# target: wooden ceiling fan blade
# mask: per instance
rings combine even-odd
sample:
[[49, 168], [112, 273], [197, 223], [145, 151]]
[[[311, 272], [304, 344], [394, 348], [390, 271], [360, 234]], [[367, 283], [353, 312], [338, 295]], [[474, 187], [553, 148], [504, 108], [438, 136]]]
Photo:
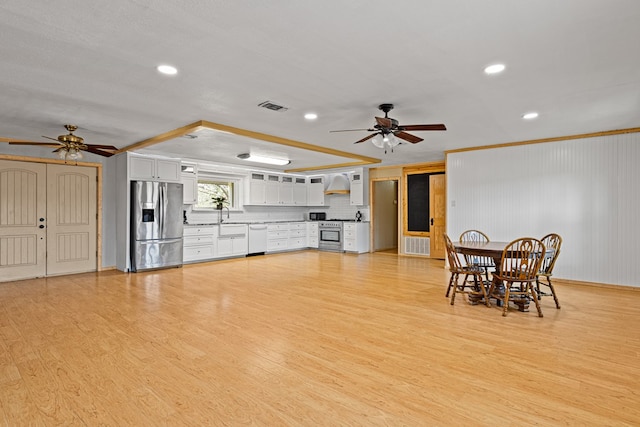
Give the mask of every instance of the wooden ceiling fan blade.
[[447, 130], [445, 125], [443, 124], [423, 124], [421, 125], [403, 125], [399, 126], [402, 130], [411, 131], [443, 131]]
[[372, 138], [378, 134], [376, 133], [372, 134], [371, 134], [361, 139], [353, 143], [356, 144], [361, 143], [366, 141]]
[[384, 128], [388, 129], [392, 127], [393, 123], [391, 119], [387, 118], [375, 117], [376, 120], [378, 124], [379, 125]]
[[118, 148], [114, 146], [110, 145], [92, 144], [84, 144], [88, 147], [90, 147], [99, 149], [118, 150]]
[[11, 145], [30, 145], [34, 146], [53, 147], [58, 147], [61, 145], [58, 143], [54, 144], [54, 143], [39, 142], [21, 141], [9, 141], [8, 143]]
[[90, 146], [89, 145], [85, 151], [96, 154], [106, 157], [109, 157], [114, 155], [114, 153], [102, 150], [101, 149]]
[[329, 131], [330, 133], [339, 132], [343, 132], [360, 131], [375, 131], [375, 129], [348, 129], [346, 130], [335, 130]]
[[395, 136], [411, 143], [417, 143], [423, 141], [423, 139], [414, 135], [401, 131], [394, 132]]

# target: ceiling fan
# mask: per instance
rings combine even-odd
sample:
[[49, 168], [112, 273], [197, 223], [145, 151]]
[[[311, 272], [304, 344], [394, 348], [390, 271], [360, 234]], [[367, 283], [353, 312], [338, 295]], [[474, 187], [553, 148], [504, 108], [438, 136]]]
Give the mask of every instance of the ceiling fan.
[[378, 108], [385, 113], [385, 118], [375, 117], [376, 123], [372, 128], [362, 129], [337, 130], [332, 132], [367, 131], [373, 133], [355, 142], [355, 144], [361, 143], [371, 139], [374, 144], [380, 148], [384, 148], [386, 153], [389, 148], [392, 152], [394, 147], [401, 143], [397, 138], [414, 144], [423, 141], [423, 139], [405, 131], [446, 131], [446, 126], [442, 124], [399, 125], [398, 120], [388, 117], [388, 112], [394, 108], [393, 104], [386, 103], [380, 104]]
[[53, 152], [58, 154], [61, 159], [79, 160], [83, 157], [81, 152], [85, 151], [107, 157], [114, 155], [118, 148], [112, 145], [90, 144], [85, 144], [83, 138], [72, 134], [79, 128], [75, 125], [68, 124], [64, 126], [69, 133], [55, 138], [44, 136], [43, 137], [57, 142], [56, 143], [23, 141], [7, 139], [10, 145], [32, 145], [50, 147], [56, 148]]

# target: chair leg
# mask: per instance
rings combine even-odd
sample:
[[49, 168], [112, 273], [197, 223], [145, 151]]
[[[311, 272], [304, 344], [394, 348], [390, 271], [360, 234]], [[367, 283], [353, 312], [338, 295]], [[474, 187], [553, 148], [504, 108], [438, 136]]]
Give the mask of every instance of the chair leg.
[[494, 286], [494, 280], [492, 280], [489, 285], [489, 290], [488, 288], [487, 294], [486, 303], [488, 307], [491, 307], [491, 304], [490, 299], [493, 292]]
[[551, 282], [550, 276], [548, 279], [547, 277], [548, 284], [555, 302], [557, 309], [560, 309], [561, 307], [554, 288]]
[[507, 314], [509, 305], [510, 290], [510, 286], [507, 281], [505, 285], [505, 290], [503, 302], [503, 312], [502, 316], [506, 318]]
[[481, 275], [480, 278], [480, 289], [483, 295], [485, 303], [485, 304], [488, 308], [490, 305], [489, 300], [486, 289], [484, 280], [481, 279], [483, 279]]
[[543, 315], [535, 288], [531, 283], [527, 283], [527, 288], [528, 292], [532, 294], [532, 298], [536, 306], [537, 311], [539, 317], [543, 317]]
[[[451, 295], [450, 305], [454, 305], [455, 299], [457, 292], [459, 275], [456, 272], [455, 277], [455, 279], [453, 283], [452, 290], [453, 288], [453, 292]], [[452, 280], [454, 276], [455, 275], [452, 275]]]
[[448, 286], [445, 296], [447, 298], [449, 298], [450, 291], [452, 287], [452, 285], [454, 281], [454, 277], [455, 273], [451, 273], [451, 275]]

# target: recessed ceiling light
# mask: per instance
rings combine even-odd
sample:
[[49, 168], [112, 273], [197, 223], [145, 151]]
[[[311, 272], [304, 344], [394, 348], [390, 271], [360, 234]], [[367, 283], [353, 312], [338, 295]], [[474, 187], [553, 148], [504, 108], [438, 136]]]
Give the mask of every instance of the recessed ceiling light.
[[266, 156], [262, 156], [248, 153], [238, 154], [237, 158], [244, 160], [261, 163], [282, 166], [287, 165], [291, 163], [291, 161], [287, 159], [275, 158]]
[[160, 65], [156, 68], [160, 73], [168, 75], [173, 75], [177, 74], [178, 70], [174, 67], [170, 65]]
[[305, 119], [310, 120], [314, 120], [318, 117], [316, 113], [306, 113], [304, 116]]
[[496, 74], [501, 72], [505, 70], [505, 65], [503, 64], [492, 64], [494, 65], [487, 66], [483, 71], [487, 74]]
[[523, 114], [522, 118], [528, 120], [534, 119], [538, 117], [539, 114], [536, 112], [528, 112], [530, 113]]

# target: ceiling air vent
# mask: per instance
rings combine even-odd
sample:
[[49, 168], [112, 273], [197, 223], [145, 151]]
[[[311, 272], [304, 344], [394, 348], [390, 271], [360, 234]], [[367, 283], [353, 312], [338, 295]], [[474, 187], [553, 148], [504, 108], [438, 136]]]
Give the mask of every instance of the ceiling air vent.
[[269, 109], [275, 111], [279, 111], [283, 112], [288, 110], [288, 108], [274, 103], [270, 101], [266, 101], [259, 104], [258, 105], [258, 106]]

